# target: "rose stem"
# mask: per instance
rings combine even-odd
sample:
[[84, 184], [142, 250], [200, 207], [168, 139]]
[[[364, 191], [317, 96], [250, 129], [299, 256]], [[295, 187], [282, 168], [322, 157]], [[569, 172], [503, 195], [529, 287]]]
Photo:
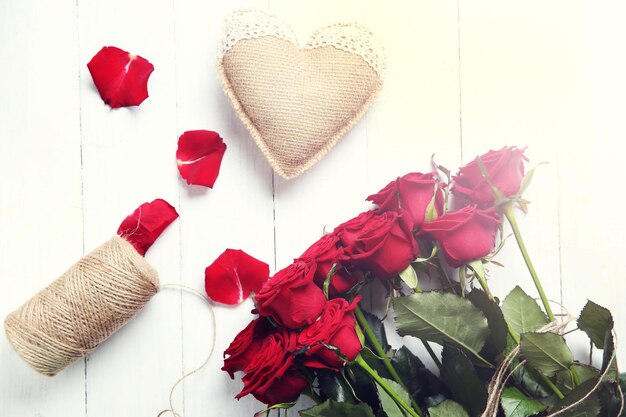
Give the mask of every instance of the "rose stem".
[[442, 367], [441, 363], [437, 357], [429, 343], [426, 340], [420, 339], [432, 359], [440, 371], [441, 371]]
[[[374, 332], [361, 309], [357, 306], [355, 310], [355, 316], [368, 341], [373, 347], [375, 352], [381, 359], [385, 367], [395, 381], [399, 384], [408, 392], [408, 389], [395, 369], [383, 348], [379, 342]], [[412, 399], [412, 405], [415, 409], [420, 409], [416, 402]]]
[[383, 389], [386, 393], [390, 395], [395, 402], [406, 411], [413, 417], [424, 417], [419, 407], [415, 409], [411, 408], [387, 383], [384, 379], [380, 377], [376, 371], [370, 367], [360, 354], [358, 355], [354, 362], [358, 365], [374, 379]]
[[538, 277], [534, 267], [531, 261], [523, 240], [513, 212], [513, 207], [511, 204], [507, 204], [504, 209], [504, 213], [511, 227], [521, 252], [525, 262], [540, 296], [545, 309], [550, 321], [551, 322], [555, 321], [555, 317], [552, 311], [547, 298]]
[[[546, 376], [538, 372], [537, 371], [537, 376], [561, 399], [565, 398], [562, 393], [554, 383]], [[494, 302], [492, 294], [485, 279], [481, 278], [479, 273], [475, 275], [478, 277], [479, 282], [491, 301]], [[505, 317], [505, 322], [507, 326], [508, 332], [511, 337], [518, 346], [521, 343], [519, 338], [512, 329]]]

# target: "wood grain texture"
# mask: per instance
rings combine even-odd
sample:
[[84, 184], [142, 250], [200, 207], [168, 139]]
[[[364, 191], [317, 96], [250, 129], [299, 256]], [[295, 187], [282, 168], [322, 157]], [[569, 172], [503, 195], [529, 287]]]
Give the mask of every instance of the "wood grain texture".
[[[626, 334], [626, 310], [620, 298], [626, 287], [621, 278], [626, 231], [622, 213], [623, 169], [626, 59], [622, 53], [626, 7], [615, 0], [596, 4], [530, 1], [519, 5], [494, 1], [358, 0], [332, 1], [242, 0], [231, 2], [176, 0], [31, 2], [0, 2], [0, 302], [0, 313], [7, 314], [70, 266], [79, 257], [111, 236], [124, 216], [141, 203], [158, 197], [167, 199], [182, 214], [146, 256], [164, 283], [181, 283], [202, 292], [204, 269], [226, 248], [239, 248], [269, 263], [272, 273], [286, 266], [324, 232], [371, 206], [364, 199], [404, 172], [430, 170], [430, 156], [452, 170], [481, 153], [507, 145], [527, 146], [531, 166], [543, 161], [526, 196], [531, 201], [529, 214], [519, 217], [527, 245], [550, 298], [578, 314], [587, 297], [613, 310], [619, 334]], [[216, 53], [225, 15], [234, 8], [263, 7], [288, 19], [302, 43], [319, 26], [338, 21], [357, 21], [371, 28], [387, 47], [388, 71], [383, 92], [365, 116], [322, 161], [298, 178], [287, 182], [274, 174], [227, 101], [216, 75]], [[137, 318], [88, 358], [51, 379], [38, 376], [17, 357], [4, 338], [0, 338], [0, 403], [6, 416], [55, 416], [155, 415], [166, 406], [169, 389], [178, 377], [200, 364], [208, 353], [210, 317], [205, 306], [191, 295], [170, 290], [157, 295]], [[221, 353], [251, 318], [252, 302], [233, 308], [218, 306], [216, 352], [208, 367], [185, 382], [174, 396], [174, 403], [186, 417], [227, 414], [251, 415], [263, 406], [252, 398], [233, 400], [242, 383], [221, 372]], [[111, 110], [99, 98], [85, 64], [104, 45], [113, 45], [144, 56], [156, 66], [149, 84], [150, 97], [138, 108]], [[174, 156], [178, 135], [193, 129], [217, 130], [229, 145], [214, 190], [187, 185], [178, 176]], [[512, 238], [498, 257], [506, 269], [490, 267], [490, 286], [503, 297], [516, 283], [536, 294]], [[585, 338], [577, 338], [576, 356], [585, 357]], [[409, 340], [410, 347], [421, 353], [421, 347]]]

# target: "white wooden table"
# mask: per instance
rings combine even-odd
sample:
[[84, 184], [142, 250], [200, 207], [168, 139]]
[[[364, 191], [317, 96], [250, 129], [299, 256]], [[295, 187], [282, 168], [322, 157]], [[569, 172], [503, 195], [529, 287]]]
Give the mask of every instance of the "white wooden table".
[[[140, 203], [160, 197], [175, 205], [181, 216], [146, 255], [166, 283], [180, 283], [202, 290], [204, 267], [226, 248], [240, 248], [280, 270], [328, 228], [368, 207], [363, 199], [406, 171], [428, 171], [430, 155], [452, 170], [481, 153], [507, 145], [527, 146], [531, 163], [551, 162], [539, 170], [526, 197], [533, 202], [521, 223], [528, 245], [549, 296], [577, 314], [587, 297], [613, 310], [621, 338], [626, 341], [625, 279], [624, 162], [626, 131], [626, 61], [624, 52], [626, 7], [623, 2], [531, 1], [520, 3], [496, 1], [414, 0], [235, 1], [165, 0], [110, 1], [68, 0], [0, 1], [0, 317], [5, 316], [81, 257], [113, 234], [122, 218]], [[371, 110], [320, 164], [289, 183], [275, 176], [227, 102], [216, 76], [216, 53], [224, 16], [235, 7], [264, 7], [289, 19], [302, 40], [319, 25], [337, 21], [358, 21], [370, 27], [386, 44], [389, 66], [385, 89]], [[0, 346], [0, 414], [8, 416], [153, 416], [165, 406], [170, 386], [182, 373], [202, 362], [210, 344], [208, 311], [196, 298], [165, 290], [133, 321], [91, 355], [50, 379], [30, 371], [2, 336]], [[250, 318], [250, 301], [236, 308], [217, 307], [217, 350], [207, 369], [187, 380], [174, 399], [185, 416], [250, 415], [262, 405], [251, 398], [233, 400], [242, 385], [221, 372], [221, 352]], [[85, 63], [104, 45], [117, 46], [148, 58], [156, 67], [149, 84], [150, 97], [138, 108], [110, 110], [96, 93]], [[174, 156], [178, 135], [192, 129], [218, 130], [229, 146], [214, 190], [186, 186], [178, 177]], [[492, 271], [491, 287], [502, 296], [518, 283], [530, 292], [533, 287], [512, 240], [498, 257], [507, 268]], [[576, 354], [584, 357], [587, 345], [581, 337]]]

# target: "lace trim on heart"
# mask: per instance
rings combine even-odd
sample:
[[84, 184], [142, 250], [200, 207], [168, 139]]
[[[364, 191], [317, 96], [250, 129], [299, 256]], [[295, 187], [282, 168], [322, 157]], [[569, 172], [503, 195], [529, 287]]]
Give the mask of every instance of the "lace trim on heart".
[[288, 27], [287, 23], [276, 17], [268, 13], [258, 10], [240, 10], [233, 13], [226, 18], [225, 27], [225, 33], [218, 51], [218, 58], [221, 60], [226, 52], [241, 40], [258, 38], [266, 36], [273, 36], [297, 44], [297, 39], [295, 33]]
[[311, 49], [324, 46], [332, 46], [350, 53], [358, 55], [374, 69], [382, 79], [386, 67], [384, 49], [382, 45], [367, 28], [357, 24], [335, 24], [322, 28], [315, 32], [305, 47]]
[[[335, 24], [317, 30], [304, 47], [310, 49], [326, 46], [332, 46], [341, 50], [358, 55], [378, 73], [379, 77], [383, 78], [386, 67], [384, 48], [366, 27], [355, 24]], [[225, 34], [218, 50], [218, 59], [221, 60], [226, 52], [241, 40], [258, 38], [266, 36], [272, 36], [283, 39], [298, 45], [297, 37], [286, 22], [279, 18], [266, 12], [258, 10], [241, 10], [233, 13], [225, 19]]]

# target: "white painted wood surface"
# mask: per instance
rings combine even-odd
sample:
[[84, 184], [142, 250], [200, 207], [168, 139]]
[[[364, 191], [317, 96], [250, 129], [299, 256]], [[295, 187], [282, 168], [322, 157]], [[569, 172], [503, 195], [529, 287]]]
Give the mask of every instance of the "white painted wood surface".
[[[86, 253], [112, 235], [123, 217], [140, 203], [161, 196], [176, 206], [182, 216], [146, 255], [164, 281], [203, 289], [203, 270], [225, 247], [240, 248], [269, 263], [274, 271], [285, 266], [327, 229], [368, 207], [363, 199], [397, 176], [413, 170], [427, 171], [432, 152], [440, 163], [454, 170], [480, 153], [509, 144], [527, 147], [532, 165], [545, 160], [526, 196], [532, 201], [529, 214], [520, 221], [533, 259], [550, 297], [577, 313], [588, 297], [613, 310], [622, 339], [626, 339], [626, 309], [622, 300], [626, 226], [623, 213], [626, 96], [625, 7], [623, 2], [528, 1], [520, 3], [496, 1], [334, 0], [293, 2], [286, 0], [212, 2], [195, 0], [0, 1], [0, 316], [5, 316]], [[286, 182], [273, 173], [223, 96], [215, 71], [215, 56], [224, 16], [235, 7], [264, 7], [289, 19], [302, 40], [317, 26], [336, 21], [358, 21], [370, 27], [386, 44], [390, 69], [384, 90], [371, 110], [322, 162], [297, 179]], [[184, 372], [202, 362], [210, 344], [208, 311], [196, 298], [165, 290], [132, 322], [90, 356], [53, 378], [41, 377], [23, 363], [4, 338], [0, 338], [0, 404], [6, 416], [153, 416], [165, 407], [170, 385]], [[206, 369], [187, 380], [173, 400], [185, 416], [250, 415], [262, 406], [253, 399], [233, 400], [242, 385], [221, 372], [221, 352], [250, 318], [251, 302], [236, 308], [216, 307], [218, 336], [215, 355]], [[102, 103], [85, 65], [103, 45], [114, 45], [147, 57], [156, 67], [149, 84], [150, 97], [138, 108], [112, 110]], [[219, 130], [229, 146], [214, 190], [186, 186], [178, 177], [174, 157], [178, 134], [191, 129]], [[491, 287], [502, 296], [517, 283], [532, 292], [532, 285], [512, 240], [499, 257], [507, 268], [492, 270]], [[586, 349], [582, 338], [578, 355]]]

